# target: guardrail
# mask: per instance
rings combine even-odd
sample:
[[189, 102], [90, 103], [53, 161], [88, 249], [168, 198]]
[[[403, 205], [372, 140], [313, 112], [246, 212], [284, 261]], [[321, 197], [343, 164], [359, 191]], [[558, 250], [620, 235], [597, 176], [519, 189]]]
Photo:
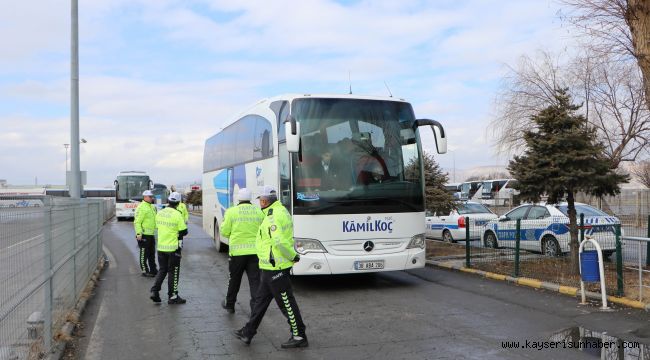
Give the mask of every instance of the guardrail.
[[114, 199], [88, 199], [74, 200], [67, 198], [46, 197], [0, 198], [0, 359], [38, 359], [51, 350], [53, 338], [66, 321], [69, 313], [74, 307], [103, 254], [101, 232], [102, 225], [115, 214]]
[[642, 244], [646, 243], [645, 244], [646, 249], [650, 248], [650, 238], [644, 237], [622, 236], [622, 240], [632, 242], [636, 242], [638, 251], [637, 252], [637, 267], [630, 266], [630, 263], [626, 263], [625, 266], [627, 268], [638, 272], [638, 300], [643, 302], [643, 288], [650, 288], [650, 285], [645, 285], [644, 280], [643, 273], [650, 273], [650, 270], [644, 269], [644, 265], [643, 256], [644, 253]]

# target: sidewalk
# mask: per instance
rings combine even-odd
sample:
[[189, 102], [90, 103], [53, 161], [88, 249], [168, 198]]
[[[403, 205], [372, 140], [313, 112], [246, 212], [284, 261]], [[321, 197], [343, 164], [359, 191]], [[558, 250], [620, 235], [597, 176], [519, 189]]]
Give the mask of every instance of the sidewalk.
[[[104, 272], [95, 296], [91, 299], [83, 317], [86, 327], [76, 334], [82, 336], [76, 341], [77, 351], [76, 357], [80, 359], [191, 359], [213, 358], [226, 359], [264, 358], [279, 350], [279, 344], [285, 340], [285, 334], [275, 334], [269, 340], [263, 332], [257, 336], [253, 345], [243, 355], [241, 349], [244, 345], [231, 334], [232, 330], [242, 326], [247, 320], [249, 310], [244, 310], [240, 304], [247, 304], [249, 291], [245, 280], [242, 285], [235, 315], [226, 314], [220, 307], [216, 306], [223, 297], [227, 279], [225, 263], [215, 264], [213, 260], [216, 251], [211, 246], [211, 239], [201, 238], [204, 234], [196, 224], [190, 224], [190, 234], [185, 243], [186, 247], [181, 267], [180, 294], [189, 301], [186, 305], [168, 306], [164, 300], [162, 305], [154, 305], [148, 297], [153, 279], [140, 277], [140, 270], [137, 266], [136, 246], [130, 231], [115, 229], [125, 223], [109, 223], [104, 234], [104, 242], [109, 260], [109, 266]], [[276, 309], [270, 309], [268, 318], [278, 321], [284, 321], [273, 316]], [[166, 296], [166, 280], [160, 295]]]

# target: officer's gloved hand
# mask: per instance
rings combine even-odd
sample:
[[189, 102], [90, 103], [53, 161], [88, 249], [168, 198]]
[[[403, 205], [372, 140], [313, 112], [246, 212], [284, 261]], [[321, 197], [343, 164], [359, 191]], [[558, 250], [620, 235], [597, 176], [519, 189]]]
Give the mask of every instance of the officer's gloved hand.
[[300, 257], [297, 253], [293, 260], [294, 263], [296, 263], [300, 261]]

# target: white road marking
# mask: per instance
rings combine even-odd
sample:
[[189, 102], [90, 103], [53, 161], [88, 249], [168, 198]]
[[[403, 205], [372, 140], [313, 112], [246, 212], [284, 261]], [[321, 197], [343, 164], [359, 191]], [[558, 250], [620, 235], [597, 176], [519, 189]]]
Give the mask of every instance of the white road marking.
[[104, 296], [99, 306], [98, 313], [93, 330], [89, 339], [88, 346], [86, 350], [85, 359], [101, 359], [102, 357], [104, 341], [103, 329], [102, 325], [108, 316], [107, 308], [104, 303]]
[[35, 236], [26, 240], [24, 240], [20, 242], [10, 246], [6, 248], [8, 250], [12, 248], [20, 245], [34, 240], [38, 238], [43, 237], [43, 234], [42, 234]]

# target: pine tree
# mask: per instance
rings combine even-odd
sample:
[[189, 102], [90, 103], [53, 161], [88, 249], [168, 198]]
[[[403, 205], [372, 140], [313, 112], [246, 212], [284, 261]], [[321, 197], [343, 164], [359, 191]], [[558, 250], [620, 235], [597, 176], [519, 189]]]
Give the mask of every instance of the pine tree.
[[434, 156], [426, 152], [423, 153], [423, 158], [425, 185], [425, 202], [428, 211], [439, 213], [448, 213], [455, 208], [453, 196], [445, 188], [445, 184], [449, 182], [448, 174], [444, 172], [435, 160]]
[[534, 128], [523, 133], [527, 151], [521, 156], [517, 156], [509, 163], [508, 170], [519, 183], [520, 199], [537, 203], [544, 195], [548, 196], [548, 203], [557, 203], [565, 197], [568, 204], [568, 210], [572, 267], [575, 274], [579, 273], [578, 252], [579, 248], [577, 218], [575, 206], [575, 193], [580, 192], [598, 196], [619, 194], [620, 190], [619, 184], [628, 181], [629, 176], [618, 174], [610, 169], [610, 162], [604, 155], [604, 146], [596, 140], [596, 130], [589, 126], [584, 116], [575, 114], [580, 107], [571, 103], [571, 99], [566, 90], [558, 90], [555, 96], [558, 101], [556, 105], [549, 106], [533, 117]]

